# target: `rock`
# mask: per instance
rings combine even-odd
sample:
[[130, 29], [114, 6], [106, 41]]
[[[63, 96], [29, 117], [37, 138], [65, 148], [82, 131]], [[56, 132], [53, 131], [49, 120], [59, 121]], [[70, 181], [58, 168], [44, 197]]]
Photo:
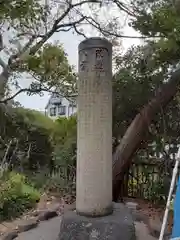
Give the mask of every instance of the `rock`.
[[53, 204], [50, 208], [47, 209], [52, 211], [59, 212], [61, 210], [62, 206], [60, 203], [55, 203], [57, 204]]
[[33, 219], [32, 219], [21, 222], [23, 223], [18, 224], [18, 231], [20, 232], [24, 232], [37, 227], [38, 226], [38, 222], [37, 218]]
[[39, 210], [34, 210], [34, 211], [30, 213], [30, 215], [35, 217], [38, 216], [41, 211]]
[[136, 211], [134, 210], [138, 210], [137, 209], [138, 204], [134, 202], [126, 202], [125, 206], [126, 205], [129, 209]]
[[71, 210], [72, 211], [76, 209], [76, 203], [75, 202], [71, 204], [65, 204], [64, 207], [64, 211], [70, 211]]
[[16, 230], [9, 230], [9, 231], [2, 236], [1, 235], [1, 240], [11, 240], [15, 239], [18, 235], [18, 234]]
[[39, 214], [38, 219], [40, 221], [44, 221], [52, 218], [58, 216], [58, 213], [54, 210], [47, 210], [43, 211]]
[[40, 199], [40, 200], [37, 205], [37, 209], [45, 209], [47, 204], [47, 202], [49, 199], [48, 195], [45, 193], [43, 193]]
[[3, 233], [7, 232], [8, 228], [8, 226], [7, 228], [4, 224], [0, 224], [0, 235], [5, 234]]
[[[39, 215], [38, 220], [43, 221], [43, 220], [47, 220], [45, 216], [47, 215], [49, 215], [47, 216], [52, 215], [52, 217], [54, 217], [58, 215], [59, 212], [60, 214], [62, 207], [63, 206], [59, 203], [55, 203], [57, 204], [53, 204], [48, 207], [49, 208], [43, 209], [39, 209], [33, 211], [33, 213], [32, 211], [30, 215], [36, 217], [37, 215], [38, 217]], [[53, 213], [55, 212], [58, 214]]]
[[[150, 235], [154, 237], [159, 238], [160, 233], [162, 224], [159, 220], [155, 219], [150, 219], [148, 225]], [[168, 236], [170, 234], [167, 229], [166, 227], [164, 236]]]
[[99, 217], [87, 217], [77, 214], [73, 211], [68, 211], [64, 214], [60, 223], [60, 231], [58, 240], [81, 239], [86, 240], [92, 239], [105, 240], [136, 240], [134, 223], [130, 211], [123, 204], [114, 204], [114, 209], [113, 213], [107, 216]]

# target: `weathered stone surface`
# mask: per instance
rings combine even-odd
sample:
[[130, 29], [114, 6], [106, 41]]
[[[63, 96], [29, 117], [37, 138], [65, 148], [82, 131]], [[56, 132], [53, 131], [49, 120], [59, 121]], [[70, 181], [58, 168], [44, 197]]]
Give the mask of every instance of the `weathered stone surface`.
[[[47, 207], [49, 208], [42, 209], [38, 209], [32, 212], [31, 215], [32, 216], [36, 216], [41, 215], [42, 218], [42, 216], [47, 214], [47, 215], [51, 213], [52, 215], [52, 212], [59, 212], [62, 207], [60, 203], [55, 203], [57, 204], [52, 204], [49, 206]], [[57, 216], [56, 214], [55, 216]]]
[[89, 216], [104, 216], [110, 214], [112, 211], [112, 171], [108, 171], [112, 168], [112, 44], [105, 39], [99, 38], [90, 38], [81, 42], [78, 47], [79, 53], [79, 63], [78, 86], [78, 100], [77, 143], [77, 149], [76, 200], [76, 210], [79, 214]]
[[17, 231], [15, 230], [11, 230], [9, 231], [5, 234], [3, 236], [2, 235], [0, 239], [3, 240], [11, 240], [15, 239], [18, 235]]
[[94, 239], [103, 240], [136, 240], [135, 232], [135, 228], [132, 216], [127, 208], [122, 204], [114, 204], [114, 209], [113, 214], [106, 216], [93, 218], [77, 215], [75, 211], [70, 211], [65, 213], [61, 222], [60, 227], [60, 232], [58, 240], [96, 240]]
[[38, 219], [40, 221], [44, 221], [52, 218], [58, 216], [58, 212], [57, 214], [56, 210], [46, 210], [44, 211], [43, 211], [39, 214]]
[[38, 226], [38, 222], [37, 219], [31, 219], [29, 220], [23, 221], [22, 223], [18, 224], [18, 231], [20, 232], [24, 232], [37, 227]]

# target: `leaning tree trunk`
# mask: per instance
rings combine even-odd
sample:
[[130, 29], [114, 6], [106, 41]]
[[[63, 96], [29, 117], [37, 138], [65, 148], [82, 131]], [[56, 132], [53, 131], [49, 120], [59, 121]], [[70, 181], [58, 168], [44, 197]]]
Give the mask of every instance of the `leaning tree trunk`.
[[179, 69], [173, 73], [169, 81], [161, 86], [156, 93], [152, 100], [150, 100], [136, 116], [127, 130], [115, 152], [113, 155], [113, 201], [117, 201], [121, 192], [121, 187], [123, 183], [123, 176], [130, 164], [134, 154], [138, 149], [152, 120], [155, 115], [161, 108], [166, 106], [175, 95], [178, 90], [179, 85], [180, 81], [180, 69]]

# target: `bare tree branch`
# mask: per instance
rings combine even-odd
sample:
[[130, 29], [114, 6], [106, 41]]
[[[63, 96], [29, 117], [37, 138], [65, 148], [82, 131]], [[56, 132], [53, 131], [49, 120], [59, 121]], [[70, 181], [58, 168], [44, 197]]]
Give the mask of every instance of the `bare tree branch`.
[[92, 0], [93, 1], [89, 0], [85, 0], [78, 3], [74, 4], [69, 3], [69, 6], [65, 12], [55, 21], [53, 26], [52, 29], [56, 29], [58, 25], [68, 14], [72, 9], [76, 7], [81, 6], [87, 3], [92, 3], [90, 2], [95, 3], [100, 3], [100, 1]]
[[[78, 20], [73, 22], [63, 24], [59, 24], [68, 14], [73, 8], [80, 6], [81, 6], [84, 4], [92, 2], [88, 0], [85, 0], [78, 3], [74, 4], [69, 3], [68, 6], [69, 5], [66, 11], [56, 20], [55, 21], [52, 27], [47, 33], [47, 34], [39, 36], [40, 37], [42, 37], [42, 39], [34, 46], [29, 50], [29, 55], [32, 55], [36, 53], [51, 36], [57, 31], [67, 31], [59, 29], [62, 28], [70, 27], [69, 30], [77, 24], [81, 23], [85, 18], [84, 16]], [[17, 63], [12, 63], [12, 58], [14, 61], [16, 57], [20, 59], [22, 54], [24, 57], [24, 52], [30, 47], [37, 36], [36, 35], [32, 35], [32, 36], [28, 43], [23, 49], [21, 52], [22, 53], [18, 53], [17, 57], [15, 55], [12, 57], [10, 57], [10, 60], [9, 65], [11, 65], [10, 68], [13, 69], [17, 67], [19, 61], [15, 62]], [[100, 1], [92, 0], [93, 3], [100, 3]]]
[[25, 45], [22, 50], [21, 50], [16, 54], [11, 56], [9, 59], [8, 63], [11, 64], [13, 60], [13, 59], [20, 58], [24, 59], [24, 55], [25, 57], [26, 53], [27, 55], [30, 47], [33, 43], [35, 39], [35, 36], [32, 36], [29, 40]]
[[6, 98], [7, 99], [0, 100], [0, 103], [6, 103], [11, 100], [12, 100], [20, 94], [24, 92], [35, 93], [40, 93], [42, 91], [50, 91], [47, 89], [43, 89], [41, 88], [37, 89], [23, 88], [19, 90], [17, 92], [11, 96]]
[[117, 33], [111, 32], [107, 30], [102, 28], [100, 24], [91, 17], [85, 17], [88, 23], [91, 25], [95, 28], [99, 30], [102, 34], [107, 35], [113, 36], [119, 38], [137, 39], [144, 39], [155, 38], [159, 38], [162, 36], [153, 36], [151, 37], [147, 36], [149, 37], [145, 36], [134, 36], [122, 35]]
[[19, 90], [14, 94], [13, 95], [2, 100], [0, 100], [1, 105], [3, 103], [7, 104], [6, 103], [11, 100], [12, 100], [20, 94], [25, 92], [28, 93], [36, 94], [37, 92], [37, 94], [41, 92], [46, 92], [59, 94], [57, 95], [68, 98], [71, 97], [76, 96], [76, 94], [64, 94], [66, 95], [60, 94], [60, 92], [56, 90], [52, 90], [51, 88], [53, 87], [49, 87], [49, 88], [44, 86], [40, 86], [38, 89], [24, 88], [23, 88]]
[[[40, 35], [25, 33], [22, 34], [29, 35], [30, 39], [28, 42], [23, 48], [23, 49], [16, 54], [11, 56], [9, 59], [8, 65], [6, 66], [2, 63], [0, 58], [0, 65], [3, 66], [4, 72], [0, 76], [0, 81], [1, 85], [6, 86], [7, 84], [10, 71], [16, 70], [21, 62], [29, 55], [34, 55], [54, 33], [62, 31], [66, 32], [72, 29], [78, 34], [86, 38], [85, 34], [78, 29], [80, 24], [89, 24], [101, 32], [105, 36], [109, 35], [120, 38], [141, 39], [145, 39], [150, 37], [138, 36], [128, 36], [119, 34], [112, 31], [109, 31], [103, 28], [96, 20], [89, 16], [86, 16], [81, 13], [79, 9], [82, 5], [91, 3], [96, 4], [101, 4], [103, 0], [84, 0], [77, 2], [79, 3], [72, 4], [72, 1], [67, 1], [66, 10], [55, 20], [52, 26], [49, 31], [46, 31], [45, 35], [41, 34]], [[133, 12], [130, 10], [126, 4], [122, 2], [117, 0], [113, 0], [113, 3], [122, 11], [126, 13], [131, 16], [135, 16]], [[79, 19], [75, 21], [76, 20], [65, 23], [63, 22], [73, 9], [77, 14], [75, 15], [79, 16]], [[32, 91], [37, 92], [37, 89], [35, 90], [30, 89], [21, 89], [11, 97], [1, 101], [6, 102], [12, 99], [21, 93], [26, 91], [28, 92]], [[33, 45], [35, 39], [39, 39], [37, 43]], [[0, 51], [2, 47], [1, 40], [0, 40]], [[38, 92], [43, 91], [41, 88]], [[0, 98], [2, 98], [1, 94]]]
[[16, 35], [17, 38], [26, 36], [29, 37], [33, 37], [34, 39], [41, 38], [45, 36], [45, 34], [36, 34], [31, 32], [27, 32], [26, 30], [26, 32], [22, 31], [22, 32]]
[[[91, 25], [100, 31], [104, 34], [122, 38], [126, 38], [145, 39], [150, 37], [138, 36], [131, 36], [121, 35], [116, 33], [110, 32], [102, 28], [101, 25], [92, 18], [91, 17], [83, 16], [83, 14], [78, 11], [78, 13], [81, 17], [79, 20], [72, 22], [67, 23], [59, 24], [69, 13], [71, 10], [75, 8], [83, 5], [87, 3], [101, 3], [101, 1], [95, 0], [85, 0], [79, 2], [75, 4], [68, 3], [68, 7], [61, 16], [57, 19], [55, 21], [51, 29], [44, 35], [40, 35], [38, 36], [42, 39], [29, 50], [29, 55], [32, 55], [36, 53], [51, 36], [56, 32], [64, 31], [65, 32], [74, 28], [75, 31], [79, 34], [86, 38], [85, 34], [81, 32], [77, 29], [77, 25], [81, 23], [86, 19], [87, 23]], [[15, 60], [16, 56], [11, 57], [10, 60], [9, 64], [11, 69], [17, 68], [19, 62], [18, 59], [20, 60], [21, 56], [24, 56], [23, 52], [26, 52], [29, 47], [37, 36], [33, 35], [32, 36], [29, 42], [17, 56], [18, 56], [17, 62], [12, 63], [12, 59]], [[124, 5], [126, 4], [121, 3], [116, 0], [114, 0], [114, 3], [119, 4], [119, 8], [123, 11], [127, 11], [127, 7]], [[69, 28], [67, 29], [64, 28]]]
[[60, 29], [55, 32], [67, 32], [71, 30], [72, 28], [73, 30], [73, 26], [70, 27], [66, 29]]
[[113, 1], [117, 6], [118, 8], [126, 13], [130, 16], [132, 17], [136, 17], [136, 14], [129, 9], [129, 5], [128, 7], [125, 3], [118, 1], [120, 0], [113, 0]]
[[0, 58], [0, 65], [3, 69], [3, 70], [7, 69], [7, 66], [5, 62]]
[[1, 32], [0, 35], [0, 52], [3, 48], [3, 37]]
[[87, 38], [85, 34], [84, 33], [79, 31], [76, 26], [77, 25], [74, 25], [74, 29], [77, 34], [83, 36], [85, 38]]
[[79, 24], [87, 18], [84, 16], [79, 19], [79, 20], [72, 22], [61, 24], [56, 26], [57, 29], [68, 27], [75, 26], [78, 24]]

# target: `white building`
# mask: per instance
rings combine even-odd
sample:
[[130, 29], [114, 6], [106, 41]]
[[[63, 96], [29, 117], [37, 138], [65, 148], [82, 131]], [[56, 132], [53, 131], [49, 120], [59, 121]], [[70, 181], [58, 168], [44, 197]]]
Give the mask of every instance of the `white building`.
[[55, 120], [56, 119], [60, 117], [69, 117], [77, 112], [76, 97], [75, 95], [67, 98], [63, 97], [62, 97], [58, 94], [57, 93], [53, 93], [50, 97], [45, 109], [45, 115], [50, 117], [51, 118]]

